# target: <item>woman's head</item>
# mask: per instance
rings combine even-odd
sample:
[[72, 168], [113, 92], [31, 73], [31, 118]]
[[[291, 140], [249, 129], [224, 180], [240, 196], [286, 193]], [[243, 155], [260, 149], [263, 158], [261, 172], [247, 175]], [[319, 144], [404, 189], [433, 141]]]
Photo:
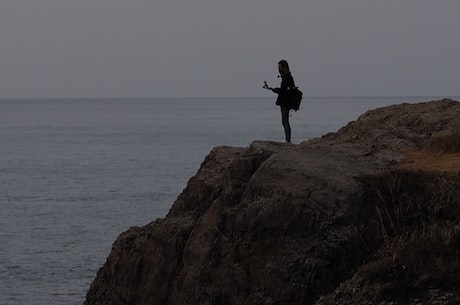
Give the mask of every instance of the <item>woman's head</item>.
[[285, 60], [280, 60], [278, 63], [278, 69], [280, 74], [284, 74], [290, 72], [289, 65], [287, 61]]

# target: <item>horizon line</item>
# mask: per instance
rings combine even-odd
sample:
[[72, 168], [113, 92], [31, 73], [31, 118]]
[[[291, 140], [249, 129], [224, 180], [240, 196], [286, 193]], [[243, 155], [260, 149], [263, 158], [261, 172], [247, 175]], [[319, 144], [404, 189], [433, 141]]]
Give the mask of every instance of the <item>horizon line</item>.
[[[178, 97], [171, 96], [167, 96], [163, 97], [159, 96], [155, 97], [140, 97], [133, 96], [129, 97], [0, 97], [0, 100], [103, 100], [142, 99], [236, 99], [241, 98], [248, 99], [273, 98], [273, 96], [269, 97], [270, 96], [200, 96], [192, 97], [176, 96]], [[451, 97], [459, 98], [460, 94], [456, 95], [314, 95], [308, 96], [304, 95], [302, 99], [315, 98], [383, 98], [453, 98]]]

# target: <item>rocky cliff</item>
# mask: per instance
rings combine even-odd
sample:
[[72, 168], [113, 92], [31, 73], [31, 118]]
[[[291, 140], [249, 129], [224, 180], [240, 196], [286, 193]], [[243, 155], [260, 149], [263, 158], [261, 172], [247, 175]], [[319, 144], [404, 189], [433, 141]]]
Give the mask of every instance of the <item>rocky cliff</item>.
[[460, 132], [460, 103], [450, 100], [443, 100], [417, 104], [402, 104], [369, 111], [337, 132], [296, 145], [288, 145], [270, 142], [253, 142], [248, 148], [218, 147], [212, 150], [164, 219], [159, 219], [143, 227], [133, 227], [118, 237], [105, 264], [99, 271], [88, 292], [85, 304], [103, 305], [184, 304], [244, 305], [257, 304], [460, 304]]

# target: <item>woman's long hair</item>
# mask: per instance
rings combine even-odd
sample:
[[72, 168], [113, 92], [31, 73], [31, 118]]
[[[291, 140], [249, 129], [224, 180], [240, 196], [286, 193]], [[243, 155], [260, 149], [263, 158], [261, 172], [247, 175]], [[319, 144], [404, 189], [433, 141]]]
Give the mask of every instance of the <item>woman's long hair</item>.
[[278, 63], [278, 64], [284, 66], [282, 67], [286, 67], [289, 72], [290, 70], [289, 65], [287, 61], [285, 60], [280, 60]]

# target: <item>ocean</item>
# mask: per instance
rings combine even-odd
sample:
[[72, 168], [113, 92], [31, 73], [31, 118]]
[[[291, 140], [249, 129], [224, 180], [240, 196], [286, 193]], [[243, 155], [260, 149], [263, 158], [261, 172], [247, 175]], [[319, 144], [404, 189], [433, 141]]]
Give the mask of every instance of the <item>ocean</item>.
[[[0, 305], [82, 304], [91, 282], [109, 254], [112, 244], [120, 233], [132, 226], [141, 226], [165, 215], [178, 195], [212, 148], [219, 145], [236, 146], [247, 146], [254, 140], [284, 141], [284, 136], [279, 109], [272, 98], [164, 98], [160, 99], [62, 99], [0, 100]], [[313, 98], [305, 97], [299, 111], [292, 113], [291, 122], [294, 144], [335, 131], [368, 110], [397, 103], [426, 101], [436, 99], [428, 97], [405, 97]]]

